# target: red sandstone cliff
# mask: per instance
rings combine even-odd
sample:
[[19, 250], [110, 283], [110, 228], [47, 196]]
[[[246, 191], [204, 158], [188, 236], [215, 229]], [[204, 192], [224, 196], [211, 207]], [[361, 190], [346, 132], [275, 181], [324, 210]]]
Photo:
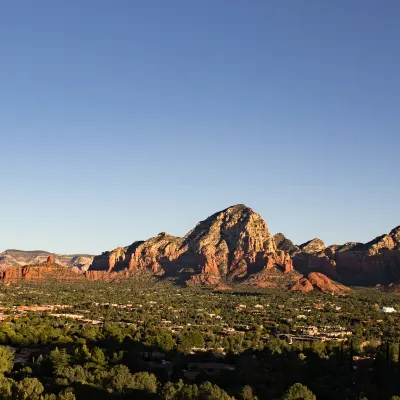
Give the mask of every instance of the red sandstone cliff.
[[128, 247], [118, 248], [94, 258], [93, 263], [85, 275], [91, 279], [106, 279], [105, 274], [116, 273], [128, 275], [143, 270], [150, 270], [155, 274], [175, 277], [179, 276], [187, 280], [188, 284], [200, 284], [213, 285], [218, 283], [222, 280], [239, 280], [248, 278], [251, 274], [278, 267], [282, 273], [287, 273], [293, 270], [291, 258], [286, 252], [281, 250], [277, 251], [274, 240], [261, 216], [249, 208], [243, 205], [236, 205], [216, 213], [200, 223], [183, 237], [176, 237], [163, 233], [143, 242], [136, 242]]
[[[293, 260], [294, 268], [300, 272], [306, 275], [311, 272], [320, 272], [333, 279], [338, 280], [347, 284], [360, 285], [366, 285], [387, 284], [400, 280], [400, 226], [395, 228], [388, 234], [382, 235], [365, 244], [352, 242], [341, 245], [334, 245], [326, 247], [322, 241], [318, 239], [313, 240], [297, 247], [291, 247], [289, 252]], [[280, 237], [278, 243], [278, 248], [281, 248], [281, 243], [285, 244], [287, 239]]]
[[84, 275], [77, 273], [70, 269], [54, 263], [42, 263], [44, 264], [22, 266], [18, 267], [11, 267], [1, 272], [0, 273], [0, 281], [7, 283], [16, 282], [22, 280], [45, 280], [68, 281], [84, 280]]

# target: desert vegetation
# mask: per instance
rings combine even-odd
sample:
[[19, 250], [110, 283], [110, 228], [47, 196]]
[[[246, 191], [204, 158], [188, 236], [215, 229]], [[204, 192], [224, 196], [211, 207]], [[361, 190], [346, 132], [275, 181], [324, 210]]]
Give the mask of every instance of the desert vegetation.
[[84, 399], [91, 396], [97, 399], [121, 398], [188, 399], [309, 399], [389, 399], [400, 393], [399, 322], [396, 313], [383, 313], [382, 306], [400, 310], [400, 299], [396, 294], [365, 288], [356, 289], [345, 295], [301, 294], [273, 289], [249, 289], [245, 291], [239, 286], [222, 291], [197, 287], [182, 288], [144, 276], [116, 283], [92, 282], [22, 282], [17, 285], [2, 285], [0, 293], [0, 374], [0, 392], [5, 399]]

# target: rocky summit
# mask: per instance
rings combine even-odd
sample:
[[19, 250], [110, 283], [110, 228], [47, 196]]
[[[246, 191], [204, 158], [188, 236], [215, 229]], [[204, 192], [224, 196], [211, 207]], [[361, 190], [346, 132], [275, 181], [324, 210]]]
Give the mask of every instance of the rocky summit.
[[315, 238], [299, 245], [295, 244], [281, 233], [272, 236], [263, 218], [249, 207], [240, 204], [225, 209], [214, 214], [199, 223], [183, 237], [173, 236], [165, 232], [144, 241], [136, 241], [129, 246], [117, 248], [94, 257], [87, 255], [59, 255], [41, 251], [31, 251], [7, 250], [0, 254], [0, 268], [3, 282], [28, 277], [46, 277], [44, 266], [47, 266], [52, 276], [57, 277], [60, 272], [52, 267], [57, 265], [73, 271], [91, 280], [118, 280], [128, 278], [145, 271], [161, 279], [168, 278], [187, 285], [211, 285], [219, 287], [230, 287], [234, 282], [255, 287], [281, 287], [305, 292], [317, 289], [322, 292], [345, 292], [344, 285], [384, 285], [400, 282], [400, 226], [388, 233], [380, 236], [365, 244], [353, 242], [340, 245], [326, 245], [322, 240]]
[[139, 271], [148, 270], [160, 276], [177, 278], [184, 281], [189, 285], [215, 285], [222, 281], [244, 281], [249, 278], [264, 271], [275, 269], [283, 275], [293, 271], [292, 261], [288, 253], [283, 250], [278, 250], [265, 222], [260, 215], [244, 205], [235, 205], [212, 215], [199, 223], [183, 237], [175, 237], [164, 232], [146, 241], [135, 242], [131, 246], [119, 248], [95, 257], [92, 264], [86, 274], [89, 279], [109, 279], [113, 277], [129, 276]]

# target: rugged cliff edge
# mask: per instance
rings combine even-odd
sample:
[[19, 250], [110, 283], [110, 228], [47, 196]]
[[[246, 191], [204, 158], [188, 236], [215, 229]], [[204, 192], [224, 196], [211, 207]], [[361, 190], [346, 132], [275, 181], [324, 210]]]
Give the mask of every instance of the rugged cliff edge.
[[183, 237], [175, 237], [163, 232], [148, 240], [134, 243], [130, 246], [119, 248], [95, 257], [92, 264], [86, 274], [89, 279], [109, 279], [109, 277], [127, 276], [140, 270], [151, 270], [154, 274], [179, 278], [190, 284], [217, 284], [222, 280], [244, 280], [264, 270], [269, 270], [276, 268], [283, 274], [291, 272], [294, 268], [290, 257], [284, 250], [277, 250], [274, 239], [270, 233], [266, 224], [260, 215], [244, 205], [235, 205], [212, 215], [203, 221], [199, 222], [194, 229], [189, 232]]
[[64, 281], [77, 281], [85, 279], [83, 274], [75, 272], [69, 268], [61, 266], [49, 260], [49, 262], [43, 263], [41, 264], [13, 267], [0, 272], [0, 280], [4, 283], [15, 283], [22, 280], [37, 281], [45, 280]]
[[[163, 232], [145, 241], [138, 241], [128, 246], [105, 252], [93, 258], [88, 255], [52, 255], [48, 252], [8, 250], [0, 254], [0, 279], [7, 281], [19, 279], [40, 279], [47, 276], [63, 279], [53, 266], [58, 264], [63, 266], [68, 279], [76, 280], [74, 272], [85, 272], [83, 276], [91, 280], [118, 280], [128, 278], [141, 272], [174, 280], [189, 285], [224, 285], [234, 281], [257, 287], [281, 287], [304, 291], [316, 289], [323, 291], [336, 291], [334, 280], [346, 285], [386, 285], [400, 282], [400, 225], [387, 234], [382, 235], [367, 243], [350, 243], [326, 246], [322, 240], [316, 238], [300, 245], [295, 244], [281, 233], [272, 236], [261, 216], [245, 205], [239, 204], [220, 211], [200, 222], [183, 237], [176, 237]], [[335, 289], [320, 289], [325, 286]]]
[[389, 233], [380, 236], [365, 244], [361, 243], [351, 242], [341, 245], [335, 245], [327, 246], [319, 239], [315, 239], [299, 246], [289, 246], [288, 243], [293, 243], [282, 235], [278, 237], [277, 248], [287, 249], [293, 260], [294, 268], [298, 271], [305, 275], [311, 272], [319, 272], [324, 274], [331, 278], [350, 285], [365, 285], [388, 284], [392, 282], [396, 282], [400, 280], [400, 225]]

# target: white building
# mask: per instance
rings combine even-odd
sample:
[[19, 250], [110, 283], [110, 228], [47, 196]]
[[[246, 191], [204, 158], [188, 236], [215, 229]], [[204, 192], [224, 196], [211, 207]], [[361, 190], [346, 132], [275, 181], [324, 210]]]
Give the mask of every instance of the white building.
[[380, 311], [384, 313], [393, 313], [397, 311], [392, 307], [382, 307]]

